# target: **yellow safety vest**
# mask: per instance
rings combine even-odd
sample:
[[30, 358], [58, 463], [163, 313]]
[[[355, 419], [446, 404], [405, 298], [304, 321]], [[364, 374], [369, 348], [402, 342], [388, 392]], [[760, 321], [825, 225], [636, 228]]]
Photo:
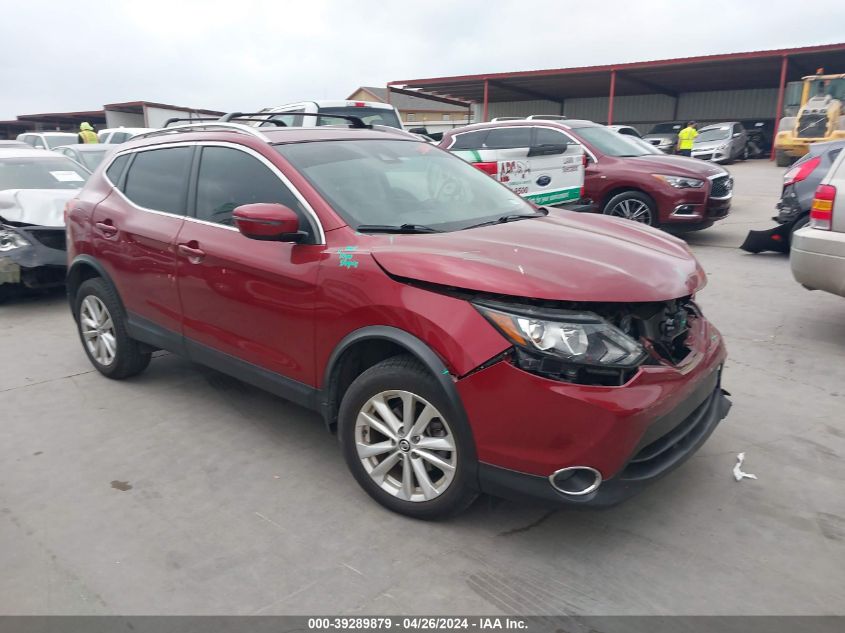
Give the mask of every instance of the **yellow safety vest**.
[[694, 139], [699, 135], [696, 129], [692, 127], [686, 127], [679, 132], [678, 137], [679, 139], [678, 148], [682, 150], [687, 149], [692, 149], [693, 147]]
[[98, 137], [96, 133], [92, 131], [88, 130], [80, 130], [79, 134], [82, 138], [82, 142], [86, 144], [93, 144], [98, 143]]

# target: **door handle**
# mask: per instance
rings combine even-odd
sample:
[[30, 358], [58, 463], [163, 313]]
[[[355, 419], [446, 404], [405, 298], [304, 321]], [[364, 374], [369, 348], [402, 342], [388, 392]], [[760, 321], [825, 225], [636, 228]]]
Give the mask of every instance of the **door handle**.
[[109, 220], [104, 222], [96, 222], [95, 225], [106, 237], [113, 237], [118, 233], [118, 229]]
[[177, 251], [188, 259], [192, 263], [200, 263], [205, 256], [206, 253], [202, 250], [195, 246], [191, 246], [190, 244], [196, 244], [196, 242], [192, 242], [187, 244], [179, 244], [177, 247]]

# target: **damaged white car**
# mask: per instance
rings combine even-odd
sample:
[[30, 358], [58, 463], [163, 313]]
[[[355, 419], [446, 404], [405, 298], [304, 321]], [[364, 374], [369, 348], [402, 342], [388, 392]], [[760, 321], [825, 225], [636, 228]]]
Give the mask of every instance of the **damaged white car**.
[[21, 288], [42, 288], [63, 284], [65, 275], [66, 260], [64, 208], [67, 201], [74, 197], [91, 174], [84, 167], [66, 157], [42, 150], [26, 149], [0, 149], [0, 301]]

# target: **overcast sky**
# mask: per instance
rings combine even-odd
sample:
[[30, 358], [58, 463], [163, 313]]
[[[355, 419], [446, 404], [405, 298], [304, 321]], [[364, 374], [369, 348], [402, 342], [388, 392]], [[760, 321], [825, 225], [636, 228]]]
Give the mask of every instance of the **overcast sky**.
[[[391, 80], [473, 73], [577, 66], [832, 43], [845, 40], [845, 2], [814, 0], [811, 9], [789, 0], [590, 0], [586, 1], [424, 0], [311, 0], [287, 1], [236, 0], [195, 2], [184, 0], [5, 0], [0, 48], [0, 118], [13, 118], [16, 114], [99, 109], [106, 103], [142, 100], [221, 110], [246, 110], [306, 99], [344, 98], [360, 85], [382, 85]], [[798, 25], [811, 14], [807, 29]]]

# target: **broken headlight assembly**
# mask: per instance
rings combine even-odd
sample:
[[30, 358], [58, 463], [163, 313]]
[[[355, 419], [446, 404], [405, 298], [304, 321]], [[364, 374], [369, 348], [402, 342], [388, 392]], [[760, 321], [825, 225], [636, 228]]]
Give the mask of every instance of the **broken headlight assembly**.
[[521, 369], [547, 377], [582, 384], [617, 386], [625, 383], [648, 356], [642, 345], [620, 329], [595, 313], [563, 310], [547, 310], [529, 307], [476, 302], [474, 307], [513, 344], [515, 350], [514, 361]]
[[10, 227], [0, 225], [0, 252], [7, 252], [30, 245], [29, 241]]

